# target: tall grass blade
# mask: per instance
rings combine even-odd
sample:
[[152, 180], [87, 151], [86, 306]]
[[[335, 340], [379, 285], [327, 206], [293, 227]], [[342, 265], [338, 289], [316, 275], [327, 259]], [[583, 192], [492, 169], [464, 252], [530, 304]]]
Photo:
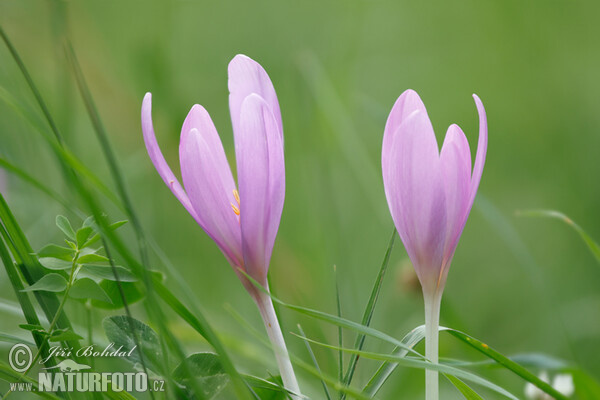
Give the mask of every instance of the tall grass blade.
[[589, 234], [570, 218], [566, 215], [558, 211], [552, 210], [526, 210], [517, 212], [517, 215], [521, 216], [532, 217], [551, 218], [560, 220], [564, 222], [569, 226], [575, 230], [587, 246], [596, 259], [596, 261], [600, 263], [600, 246]]
[[[388, 244], [386, 252], [368, 302], [362, 320], [361, 325], [368, 327], [371, 321], [383, 282], [386, 273], [394, 243], [397, 231], [394, 228]], [[356, 354], [351, 357], [347, 372], [343, 381], [346, 385], [350, 385], [352, 381], [358, 360], [358, 355]], [[366, 337], [365, 335], [358, 335], [355, 343], [354, 348], [358, 350], [362, 350]]]
[[[313, 351], [308, 341], [305, 341], [305, 344], [314, 366], [316, 370], [320, 373], [322, 373], [317, 360]], [[326, 396], [328, 400], [331, 400], [331, 396], [328, 389], [326, 382], [321, 379], [321, 382]], [[301, 336], [304, 337], [306, 336], [300, 324], [298, 324], [298, 329]]]

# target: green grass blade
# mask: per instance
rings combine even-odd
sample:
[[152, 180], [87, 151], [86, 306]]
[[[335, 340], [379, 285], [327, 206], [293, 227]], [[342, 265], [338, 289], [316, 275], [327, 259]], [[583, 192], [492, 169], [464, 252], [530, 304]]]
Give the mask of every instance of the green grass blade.
[[[369, 381], [363, 390], [364, 393], [371, 397], [374, 397], [398, 365], [395, 363], [384, 362]], [[407, 334], [401, 341], [408, 348], [413, 349], [425, 336], [425, 326], [419, 326]], [[396, 348], [393, 353], [395, 355], [401, 357], [405, 357], [408, 352], [406, 348]]]
[[[335, 288], [336, 296], [337, 315], [340, 319], [342, 317], [341, 302], [340, 298], [339, 285], [336, 265], [334, 267]], [[339, 350], [338, 355], [338, 375], [340, 382], [342, 382], [344, 373], [344, 367], [343, 369], [344, 363], [343, 352]], [[338, 326], [338, 345], [340, 348], [343, 347], [343, 330], [341, 326]]]
[[600, 246], [589, 234], [570, 218], [566, 215], [558, 211], [552, 210], [526, 210], [524, 211], [519, 211], [516, 215], [528, 217], [536, 217], [557, 219], [562, 221], [575, 230], [587, 246], [599, 264], [600, 262]]
[[[322, 373], [317, 360], [308, 341], [304, 341], [308, 352], [310, 356], [315, 368], [320, 374]], [[321, 380], [322, 385], [326, 396], [328, 400], [331, 400], [331, 396], [328, 389], [327, 385], [325, 381]], [[305, 337], [306, 336], [300, 324], [297, 325], [301, 336]]]
[[567, 400], [567, 397], [563, 395], [551, 386], [523, 367], [490, 347], [486, 344], [462, 332], [453, 329], [445, 328], [440, 328], [440, 330], [444, 330], [480, 352], [486, 356], [492, 359], [502, 366], [511, 371], [526, 381], [531, 383], [557, 400]]
[[[368, 302], [362, 320], [361, 325], [368, 327], [370, 324], [381, 289], [392, 251], [397, 231], [394, 228], [388, 244], [386, 252]], [[347, 372], [343, 381], [346, 385], [350, 385], [352, 381], [358, 360], [358, 355], [353, 355], [350, 360]], [[366, 337], [367, 336], [361, 334], [357, 336], [354, 348], [358, 350], [362, 350]]]
[[[394, 355], [362, 351], [352, 349], [342, 348], [343, 351], [351, 354], [355, 354], [365, 358], [382, 361], [393, 362], [401, 366], [412, 368], [436, 370], [441, 373], [455, 376], [485, 387], [513, 400], [519, 399], [506, 390], [479, 376], [467, 371], [456, 368], [452, 366], [442, 364], [438, 364], [410, 357], [402, 357]], [[339, 350], [337, 346], [327, 344], [304, 337], [302, 339], [321, 346], [335, 350]]]
[[467, 400], [484, 400], [481, 396], [470, 387], [461, 380], [451, 375], [444, 375], [463, 395]]
[[[22, 376], [16, 372], [8, 365], [0, 360], [0, 378], [8, 382], [16, 382]], [[56, 400], [61, 400], [61, 398], [52, 393], [46, 392], [42, 392], [38, 391], [38, 384], [37, 380], [26, 376], [21, 379], [24, 381], [32, 384], [32, 388], [34, 388], [36, 394], [40, 397], [45, 399]]]

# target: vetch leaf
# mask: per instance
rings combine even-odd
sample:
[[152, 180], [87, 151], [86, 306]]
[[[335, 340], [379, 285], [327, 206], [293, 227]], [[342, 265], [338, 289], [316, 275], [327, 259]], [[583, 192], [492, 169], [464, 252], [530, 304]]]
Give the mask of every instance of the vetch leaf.
[[70, 329], [66, 328], [68, 329], [58, 329], [53, 331], [48, 339], [51, 342], [56, 342], [74, 340], [83, 340], [83, 337], [82, 337], [74, 332]]
[[109, 303], [111, 303], [111, 299], [99, 285], [93, 280], [89, 278], [82, 278], [75, 281], [69, 292], [69, 296], [76, 299], [93, 299]]
[[71, 261], [73, 258], [74, 252], [72, 248], [68, 248], [52, 244], [49, 244], [41, 249], [36, 255], [41, 258], [46, 258], [50, 257], [60, 259], [60, 260]]
[[[211, 399], [221, 392], [228, 382], [229, 378], [222, 366], [217, 355], [212, 353], [195, 353], [186, 358], [173, 372], [173, 378], [185, 386], [191, 393], [190, 383], [190, 379], [195, 379], [197, 384], [194, 387], [201, 388], [203, 397], [207, 399]], [[192, 399], [193, 392], [189, 395]]]
[[61, 215], [57, 215], [56, 220], [56, 225], [68, 238], [72, 240], [76, 240], [76, 235], [69, 221], [65, 216]]
[[[138, 282], [122, 282], [118, 283], [110, 280], [103, 280], [98, 283], [111, 300], [111, 304], [104, 302], [99, 302], [93, 299], [91, 304], [95, 307], [105, 309], [119, 309], [124, 307], [124, 306], [121, 294], [122, 289], [127, 304], [130, 305], [139, 301], [145, 297], [145, 293], [142, 285]], [[119, 288], [120, 285], [121, 291]]]
[[70, 261], [66, 261], [61, 259], [50, 257], [44, 257], [39, 259], [40, 264], [46, 268], [52, 270], [64, 270], [71, 269], [74, 264]]
[[45, 275], [32, 285], [22, 290], [23, 292], [36, 291], [61, 292], [65, 290], [67, 286], [67, 282], [64, 277], [56, 273], [52, 273]]
[[[79, 273], [79, 276], [84, 277], [103, 279], [114, 281], [117, 281], [114, 271], [112, 266], [108, 265], [95, 265], [85, 264]], [[135, 282], [139, 280], [127, 269], [121, 266], [115, 266], [114, 268], [116, 271], [118, 277], [118, 281], [123, 282]]]
[[92, 227], [88, 226], [89, 227], [83, 227], [78, 230], [77, 229], [76, 237], [76, 241], [78, 248], [83, 248], [88, 239], [93, 232], [93, 231]]
[[[82, 247], [86, 247], [91, 245], [97, 242], [100, 238], [100, 234], [97, 233], [91, 237], [86, 243], [84, 243]], [[114, 223], [109, 225], [109, 228], [112, 232], [122, 226], [128, 222], [127, 220], [122, 220], [124, 221], [118, 221]]]
[[90, 253], [92, 254], [87, 254], [82, 256], [78, 258], [77, 262], [81, 264], [93, 263], [98, 262], [107, 262], [110, 260], [106, 257], [98, 254]]

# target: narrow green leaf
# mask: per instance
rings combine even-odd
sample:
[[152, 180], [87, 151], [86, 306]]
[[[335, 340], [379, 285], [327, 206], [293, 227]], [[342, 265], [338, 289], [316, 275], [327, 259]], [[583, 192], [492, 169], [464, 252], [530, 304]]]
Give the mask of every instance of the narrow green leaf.
[[45, 333], [45, 330], [43, 326], [36, 324], [20, 324], [19, 327], [25, 330], [30, 331], [37, 331], [35, 332]]
[[135, 282], [139, 280], [127, 269], [121, 266], [115, 266], [113, 271], [113, 267], [109, 265], [95, 265], [85, 264], [80, 271], [78, 276], [82, 277], [86, 277], [110, 280], [111, 281], [117, 281], [117, 277], [115, 277], [115, 269], [118, 277], [118, 281], [125, 282]]
[[[485, 387], [513, 400], [519, 400], [514, 395], [502, 388], [475, 374], [447, 365], [434, 363], [413, 358], [377, 353], [356, 350], [343, 348], [343, 351], [351, 354], [355, 354], [365, 358], [383, 361], [394, 362], [406, 367], [413, 368], [436, 370], [441, 373], [456, 376]], [[336, 350], [339, 350], [337, 346], [327, 344], [303, 337], [303, 339], [320, 346]]]
[[64, 216], [62, 215], [57, 215], [56, 218], [56, 225], [69, 239], [74, 240], [76, 239], [76, 235], [75, 232], [72, 227], [69, 220]]
[[86, 264], [100, 262], [107, 262], [110, 260], [106, 257], [98, 254], [92, 253], [91, 254], [87, 254], [79, 257], [77, 261], [80, 264]]
[[66, 261], [72, 261], [74, 253], [73, 249], [59, 246], [53, 244], [49, 244], [41, 249], [37, 254], [38, 257], [43, 258], [51, 257]]
[[64, 261], [66, 260], [50, 257], [44, 257], [39, 259], [40, 264], [46, 268], [52, 270], [67, 270], [72, 268], [73, 264], [71, 261]]
[[87, 227], [83, 227], [77, 230], [76, 235], [76, 243], [78, 247], [79, 248], [83, 248], [88, 239], [93, 232], [93, 231], [92, 227], [88, 226]]
[[528, 382], [533, 384], [546, 393], [552, 396], [557, 400], [567, 400], [567, 397], [563, 395], [547, 383], [543, 381], [534, 374], [530, 372], [520, 365], [490, 347], [486, 344], [462, 332], [453, 329], [445, 328], [440, 328], [440, 330], [444, 330], [455, 337], [492, 359], [502, 366], [516, 374]]
[[570, 218], [566, 215], [558, 211], [552, 210], [527, 210], [518, 212], [517, 215], [531, 217], [554, 218], [564, 222], [576, 231], [599, 263], [600, 263], [600, 246], [590, 235]]
[[[87, 247], [92, 245], [99, 241], [101, 237], [100, 234], [96, 233], [85, 242], [82, 247]], [[126, 220], [121, 220], [123, 221], [118, 221], [109, 225], [109, 230], [113, 231], [124, 225], [129, 221]], [[89, 217], [92, 218], [94, 217]], [[91, 222], [94, 223], [96, 222]]]
[[[311, 347], [309, 342], [305, 340], [304, 342], [306, 346], [308, 352], [315, 368], [321, 374], [321, 370], [317, 360]], [[322, 386], [324, 390], [326, 396], [328, 400], [331, 400], [331, 398], [327, 385], [325, 381], [321, 380]], [[301, 336], [304, 337], [306, 336], [300, 324], [298, 324], [298, 329]]]
[[53, 331], [48, 340], [51, 342], [57, 342], [73, 340], [83, 340], [83, 337], [82, 337], [74, 332], [70, 329], [59, 329]]
[[467, 400], [484, 400], [481, 396], [466, 384], [458, 378], [451, 375], [443, 375], [448, 379], [463, 395]]
[[[361, 325], [368, 327], [370, 324], [383, 282], [393, 247], [397, 231], [394, 228], [387, 247], [386, 252], [373, 288], [367, 305], [363, 315]], [[352, 355], [347, 371], [343, 381], [346, 385], [350, 385], [352, 381], [358, 360], [358, 355]], [[357, 336], [354, 348], [360, 350], [363, 348], [366, 337], [366, 335], [362, 334]], [[342, 395], [342, 399], [346, 398]]]
[[101, 287], [93, 280], [89, 278], [82, 278], [75, 281], [69, 292], [69, 296], [76, 299], [92, 299], [102, 301], [107, 303], [111, 303], [111, 299]]
[[45, 275], [32, 285], [22, 290], [22, 291], [26, 292], [35, 291], [63, 292], [67, 288], [67, 283], [66, 279], [62, 276], [56, 273], [52, 273]]

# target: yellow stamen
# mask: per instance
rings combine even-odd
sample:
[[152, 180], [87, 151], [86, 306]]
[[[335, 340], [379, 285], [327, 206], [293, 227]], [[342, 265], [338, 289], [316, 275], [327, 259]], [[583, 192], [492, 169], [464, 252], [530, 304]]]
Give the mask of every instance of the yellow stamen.
[[240, 214], [240, 209], [232, 203], [230, 203], [234, 213], [239, 216]]
[[240, 205], [240, 201], [239, 194], [237, 190], [238, 189], [233, 189], [233, 194], [237, 202], [238, 206]]

